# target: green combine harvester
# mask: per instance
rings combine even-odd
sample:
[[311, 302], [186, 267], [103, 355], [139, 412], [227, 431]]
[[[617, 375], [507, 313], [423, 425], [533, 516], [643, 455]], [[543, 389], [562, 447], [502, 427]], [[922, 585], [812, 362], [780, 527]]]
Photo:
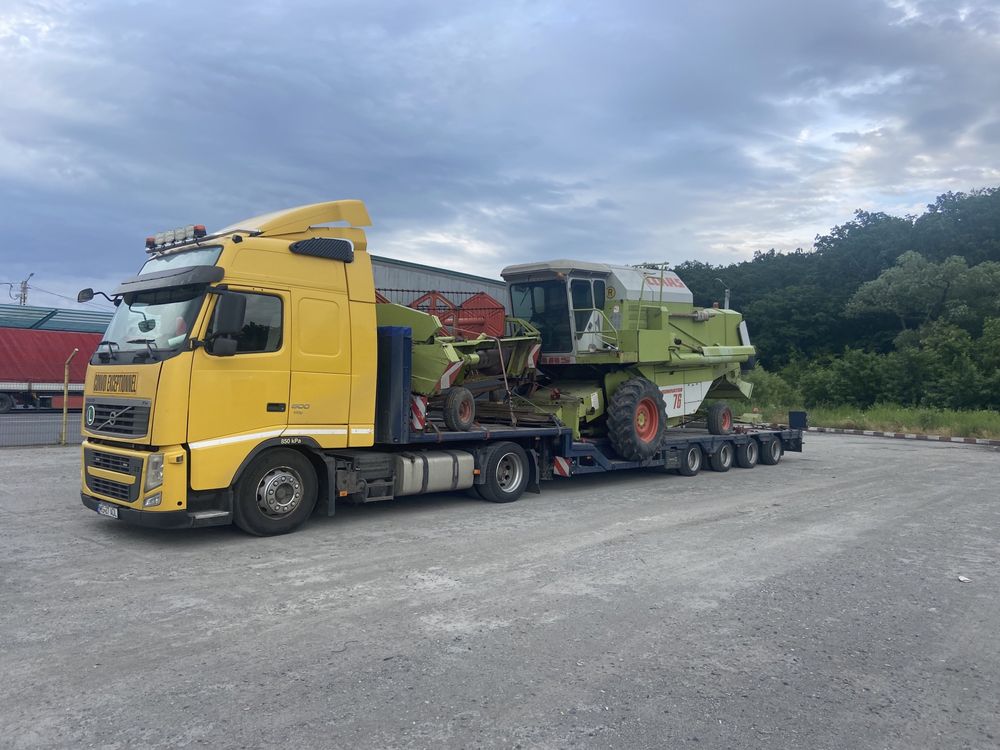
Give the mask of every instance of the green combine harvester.
[[[732, 410], [725, 400], [748, 400], [753, 386], [741, 378], [742, 369], [752, 367], [755, 353], [741, 315], [732, 309], [695, 308], [692, 293], [677, 275], [662, 266], [631, 267], [565, 260], [510, 266], [501, 271], [509, 290], [512, 313], [504, 337], [474, 336], [467, 339], [445, 335], [436, 316], [396, 304], [377, 304], [379, 325], [407, 326], [413, 330], [413, 389], [416, 410], [440, 415], [449, 430], [468, 430], [482, 414], [515, 422], [542, 416], [573, 429], [574, 440], [608, 438], [619, 457], [637, 462], [655, 455], [668, 429], [704, 416], [710, 434], [727, 434], [733, 430]], [[413, 422], [414, 429], [433, 429], [433, 420]]]

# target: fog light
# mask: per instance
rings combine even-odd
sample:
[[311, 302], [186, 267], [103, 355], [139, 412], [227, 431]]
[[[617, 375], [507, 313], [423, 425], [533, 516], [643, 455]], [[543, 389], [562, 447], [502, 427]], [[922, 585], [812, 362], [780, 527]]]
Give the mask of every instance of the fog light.
[[161, 493], [158, 493], [143, 500], [143, 507], [152, 507], [159, 506], [161, 502]]
[[145, 489], [148, 491], [154, 489], [162, 484], [163, 480], [163, 475], [164, 457], [163, 453], [154, 453], [149, 455], [147, 459], [146, 480]]

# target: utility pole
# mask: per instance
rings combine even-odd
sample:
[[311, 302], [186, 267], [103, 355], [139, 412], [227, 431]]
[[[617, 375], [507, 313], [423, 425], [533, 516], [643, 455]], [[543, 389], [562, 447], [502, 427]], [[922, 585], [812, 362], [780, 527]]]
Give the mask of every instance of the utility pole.
[[30, 273], [27, 278], [20, 282], [19, 303], [22, 307], [27, 305], [28, 291], [29, 287], [27, 282], [33, 277], [34, 273]]

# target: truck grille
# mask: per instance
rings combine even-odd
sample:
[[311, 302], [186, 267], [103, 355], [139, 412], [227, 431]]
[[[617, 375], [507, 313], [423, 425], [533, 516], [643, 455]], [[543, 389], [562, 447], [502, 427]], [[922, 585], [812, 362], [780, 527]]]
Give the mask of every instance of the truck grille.
[[87, 465], [107, 470], [140, 477], [142, 461], [138, 456], [136, 458], [89, 449], [87, 449]]
[[104, 496], [120, 500], [127, 502], [131, 502], [131, 492], [133, 485], [129, 485], [105, 479], [92, 476], [87, 476], [87, 482], [89, 489]]
[[87, 472], [86, 479], [87, 487], [92, 491], [113, 499], [129, 502], [133, 502], [138, 499], [142, 480], [143, 460], [141, 456], [128, 456], [85, 447], [84, 456], [85, 467], [92, 467], [133, 477], [135, 481], [131, 484], [101, 477], [94, 476]]
[[89, 432], [105, 435], [125, 437], [141, 437], [147, 434], [149, 425], [150, 405], [149, 400], [89, 398], [85, 402], [84, 417], [85, 429]]

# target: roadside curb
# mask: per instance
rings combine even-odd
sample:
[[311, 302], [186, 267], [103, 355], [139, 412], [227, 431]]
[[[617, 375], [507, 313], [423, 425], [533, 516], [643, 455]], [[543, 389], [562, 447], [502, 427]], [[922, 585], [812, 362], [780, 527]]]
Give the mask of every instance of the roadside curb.
[[1000, 440], [965, 437], [950, 437], [934, 435], [877, 431], [819, 427], [808, 427], [807, 432], [814, 432], [877, 437], [954, 443], [1000, 447]]

